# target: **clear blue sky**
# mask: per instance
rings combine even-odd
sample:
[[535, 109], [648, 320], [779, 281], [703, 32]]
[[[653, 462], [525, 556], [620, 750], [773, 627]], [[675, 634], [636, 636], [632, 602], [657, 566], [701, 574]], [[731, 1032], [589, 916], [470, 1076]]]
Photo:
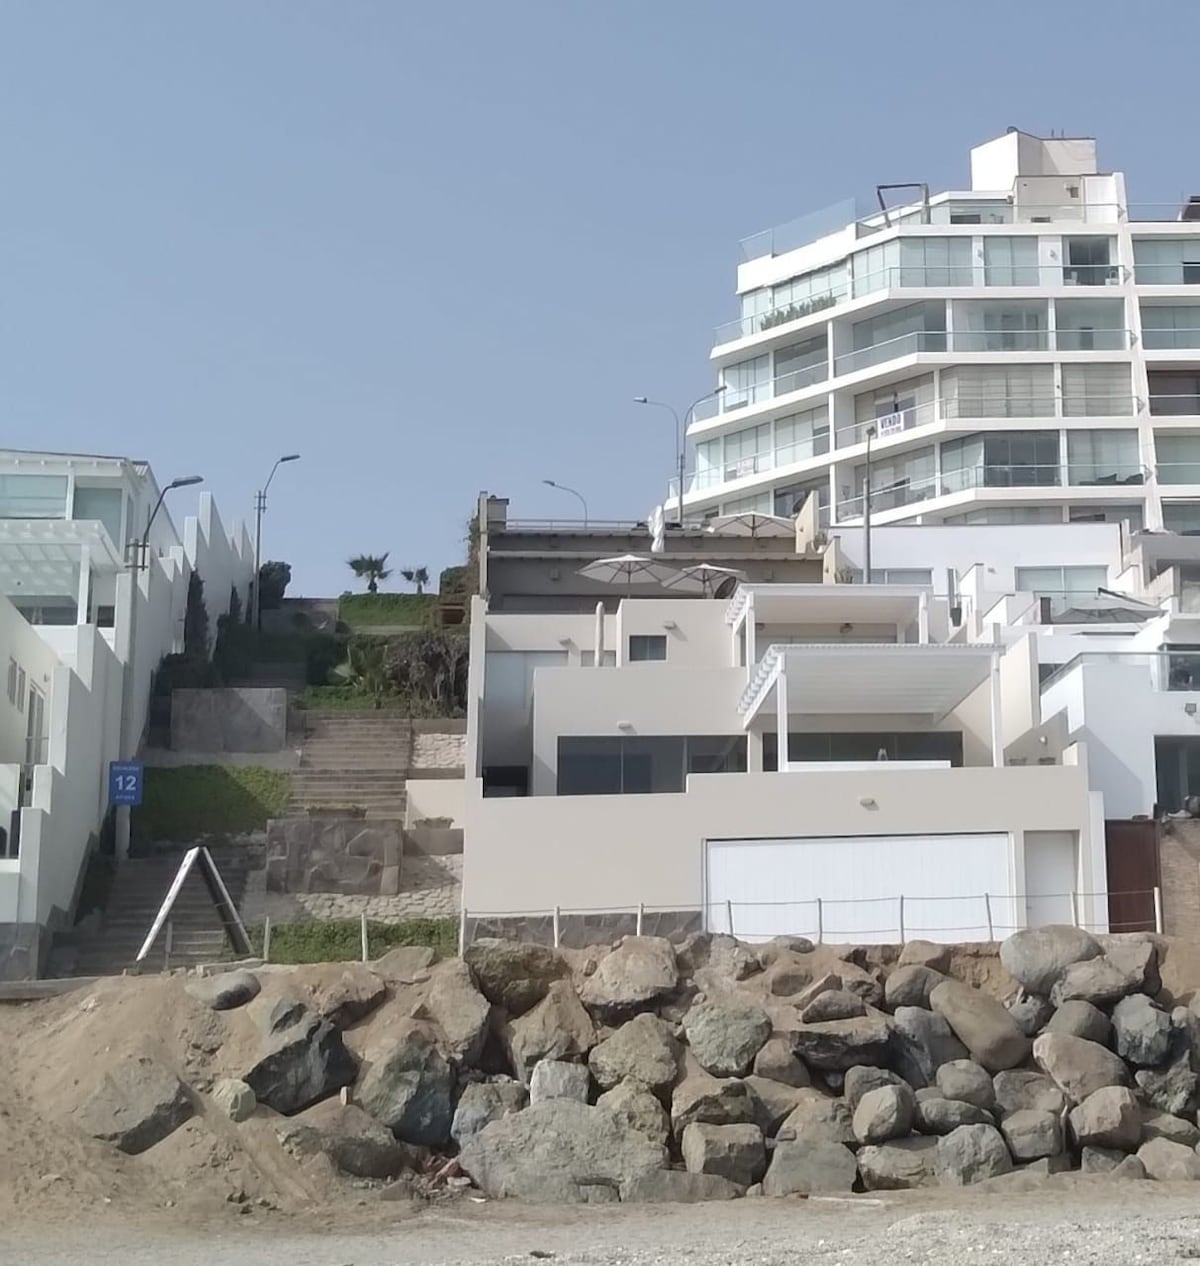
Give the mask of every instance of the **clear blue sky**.
[[936, 187], [966, 183], [967, 148], [1012, 126], [1098, 135], [1102, 165], [1127, 171], [1131, 198], [1148, 201], [1200, 191], [1195, 98], [1200, 9], [1181, 0], [1023, 0], [977, 7], [959, 0], [825, 4], [795, 0], [207, 0], [203, 2], [0, 0], [0, 437], [6, 446], [126, 453], [150, 459], [160, 476], [202, 472], [226, 517], [250, 512], [253, 492], [280, 451], [304, 454], [273, 486], [263, 554], [293, 562], [297, 593], [337, 593], [353, 582], [344, 559], [362, 550], [437, 568], [457, 561], [478, 489], [506, 494], [521, 515], [574, 514], [574, 501], [540, 484], [548, 476], [581, 489], [595, 517], [641, 517], [661, 495], [674, 460], [670, 416], [630, 403], [641, 392], [685, 405], [714, 382], [706, 361], [713, 325], [731, 316], [738, 238], [887, 181], [926, 180]]

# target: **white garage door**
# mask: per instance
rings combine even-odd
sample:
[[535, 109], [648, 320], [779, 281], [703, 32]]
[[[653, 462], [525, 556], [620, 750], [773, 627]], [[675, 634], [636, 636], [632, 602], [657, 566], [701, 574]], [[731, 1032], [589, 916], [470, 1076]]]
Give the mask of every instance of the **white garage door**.
[[902, 917], [904, 937], [950, 942], [988, 939], [988, 893], [996, 927], [1012, 925], [1010, 865], [1010, 838], [1006, 833], [953, 835], [826, 837], [707, 841], [706, 880], [708, 926], [711, 931], [733, 931], [739, 938], [755, 940], [781, 935], [802, 935], [831, 942], [886, 943], [900, 941]]

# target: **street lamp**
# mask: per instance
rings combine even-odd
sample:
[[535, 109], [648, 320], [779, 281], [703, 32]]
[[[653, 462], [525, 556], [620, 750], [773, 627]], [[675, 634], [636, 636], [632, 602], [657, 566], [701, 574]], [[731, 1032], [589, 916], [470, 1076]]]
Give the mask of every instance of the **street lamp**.
[[676, 459], [678, 474], [678, 511], [679, 525], [682, 529], [684, 522], [684, 492], [686, 445], [685, 433], [691, 416], [698, 405], [722, 393], [727, 388], [722, 384], [695, 400], [684, 413], [682, 424], [679, 413], [672, 405], [643, 396], [634, 397], [634, 403], [667, 409], [675, 419]]
[[587, 503], [583, 495], [576, 490], [551, 479], [543, 479], [542, 483], [547, 486], [566, 492], [576, 497], [581, 503], [583, 510], [583, 523], [584, 527], [588, 527], [588, 508]]
[[163, 488], [148, 518], [146, 528], [133, 563], [135, 572], [145, 566], [146, 559], [152, 526], [168, 492], [175, 489], [195, 485], [203, 482], [203, 477], [198, 475], [193, 475], [178, 478], [172, 481]]
[[253, 609], [251, 613], [253, 626], [257, 632], [261, 630], [260, 575], [261, 569], [261, 532], [262, 516], [266, 508], [266, 495], [278, 467], [282, 464], [299, 460], [301, 454], [295, 453], [277, 458], [266, 482], [255, 498], [256, 518], [254, 576], [252, 594]]

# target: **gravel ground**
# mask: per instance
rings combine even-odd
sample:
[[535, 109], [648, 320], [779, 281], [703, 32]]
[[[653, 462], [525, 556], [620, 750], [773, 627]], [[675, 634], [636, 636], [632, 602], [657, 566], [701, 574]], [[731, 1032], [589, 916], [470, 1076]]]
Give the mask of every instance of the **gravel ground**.
[[1051, 1186], [1036, 1194], [964, 1192], [899, 1193], [846, 1200], [750, 1200], [703, 1206], [543, 1209], [511, 1204], [448, 1203], [413, 1211], [401, 1206], [365, 1208], [353, 1228], [321, 1227], [319, 1215], [303, 1230], [275, 1215], [256, 1215], [212, 1226], [149, 1220], [137, 1227], [118, 1217], [93, 1219], [86, 1235], [30, 1225], [0, 1229], [0, 1262], [39, 1266], [220, 1266], [437, 1266], [459, 1263], [484, 1266], [547, 1260], [555, 1266], [895, 1266], [899, 1264], [1015, 1266], [1128, 1266], [1200, 1260], [1200, 1189], [1147, 1183], [1109, 1184], [1098, 1181]]

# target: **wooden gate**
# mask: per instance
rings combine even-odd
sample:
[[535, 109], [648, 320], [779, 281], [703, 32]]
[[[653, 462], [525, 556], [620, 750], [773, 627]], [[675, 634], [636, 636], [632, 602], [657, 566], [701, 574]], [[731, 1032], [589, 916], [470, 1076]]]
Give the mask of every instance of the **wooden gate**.
[[1109, 820], [1105, 824], [1109, 926], [1111, 932], [1156, 931], [1154, 890], [1160, 886], [1157, 823], [1152, 820]]

